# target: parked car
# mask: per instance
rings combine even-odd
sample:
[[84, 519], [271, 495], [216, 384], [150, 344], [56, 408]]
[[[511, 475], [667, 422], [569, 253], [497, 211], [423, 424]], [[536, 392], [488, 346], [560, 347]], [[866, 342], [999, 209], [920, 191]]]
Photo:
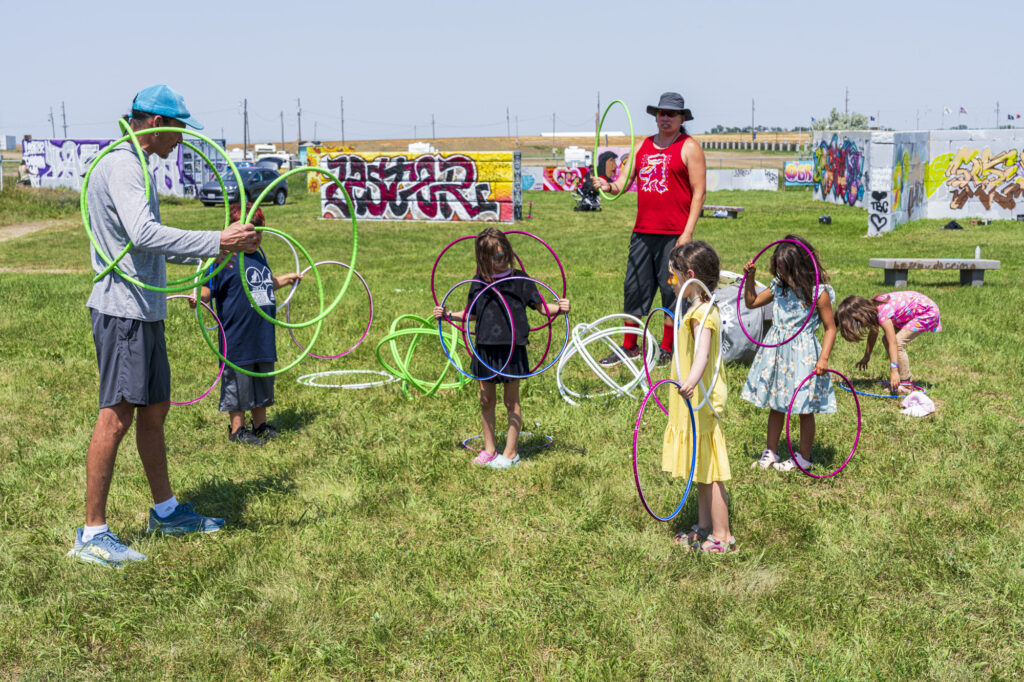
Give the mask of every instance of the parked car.
[[[256, 167], [244, 167], [239, 170], [248, 202], [256, 199], [264, 189], [281, 176], [274, 170]], [[203, 204], [207, 206], [224, 203], [220, 185], [214, 178], [202, 186], [198, 197]], [[228, 203], [240, 202], [240, 194], [233, 174], [226, 173], [224, 179]], [[286, 204], [287, 197], [287, 183], [282, 182], [275, 189], [272, 196], [273, 202], [278, 205]]]

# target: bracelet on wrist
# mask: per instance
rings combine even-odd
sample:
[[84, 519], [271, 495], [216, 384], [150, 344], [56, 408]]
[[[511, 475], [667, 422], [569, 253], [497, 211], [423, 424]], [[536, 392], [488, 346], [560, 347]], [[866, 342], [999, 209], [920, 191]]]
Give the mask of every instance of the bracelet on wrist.
[[890, 368], [893, 369], [898, 369], [898, 363], [896, 363], [890, 362]]

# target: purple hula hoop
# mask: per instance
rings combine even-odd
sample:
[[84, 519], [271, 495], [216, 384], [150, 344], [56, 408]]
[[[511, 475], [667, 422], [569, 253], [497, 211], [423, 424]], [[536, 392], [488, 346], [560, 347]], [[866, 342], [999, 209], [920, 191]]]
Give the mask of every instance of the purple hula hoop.
[[[642, 341], [640, 357], [644, 367], [646, 380], [650, 387], [653, 383], [646, 357], [647, 337], [650, 320], [657, 311], [664, 311], [673, 322], [674, 331], [679, 331], [675, 324], [674, 313], [666, 308], [659, 306], [650, 312], [645, 322], [641, 336]], [[662, 412], [668, 416], [668, 410], [661, 402], [655, 393], [654, 398]]]
[[[360, 346], [362, 342], [366, 339], [373, 320], [373, 304], [372, 295], [368, 286], [365, 280], [359, 272], [353, 270], [353, 274], [358, 278], [363, 285], [368, 296], [369, 304], [369, 319], [362, 335], [358, 341], [351, 347], [343, 352], [336, 355], [322, 356], [310, 352], [308, 356], [320, 359], [336, 359], [344, 356], [350, 353]], [[316, 266], [327, 264], [331, 264], [351, 268], [348, 264], [342, 262], [330, 260], [326, 260], [315, 263]], [[294, 343], [304, 352], [305, 348], [296, 339], [293, 328], [289, 328], [289, 333]], [[286, 322], [290, 322], [290, 308], [291, 296], [285, 304]], [[301, 271], [300, 275], [303, 276], [313, 267], [311, 266]]]
[[[520, 230], [508, 230], [503, 234], [520, 234], [533, 238], [541, 244], [550, 252], [559, 268], [563, 283], [562, 299], [567, 296], [567, 280], [564, 266], [554, 250], [548, 243], [532, 233]], [[435, 288], [435, 276], [440, 260], [451, 247], [460, 242], [469, 239], [476, 239], [478, 235], [465, 235], [449, 243], [438, 255], [432, 268], [430, 284], [432, 295], [435, 305], [440, 305]], [[550, 327], [553, 322], [553, 317], [547, 323], [536, 328], [531, 328], [530, 331], [538, 331], [546, 326]], [[521, 271], [527, 272], [517, 253], [515, 257]], [[454, 325], [458, 329], [465, 333], [465, 328]]]
[[[467, 352], [471, 355], [476, 355], [475, 348], [470, 344], [467, 331], [458, 327], [450, 317], [443, 317], [438, 320], [438, 331], [442, 347], [450, 363], [458, 372], [471, 379], [481, 381], [488, 381], [498, 376], [509, 364], [514, 354], [515, 348], [515, 324], [511, 309], [501, 292], [495, 290], [504, 305], [510, 322], [511, 340], [508, 357], [500, 370], [495, 372], [491, 367], [492, 374], [486, 377], [476, 377], [463, 370], [453, 361], [444, 340], [443, 334], [441, 330], [441, 320], [445, 321], [460, 330], [466, 343]], [[439, 305], [442, 307], [454, 290], [463, 284], [472, 283], [487, 284], [481, 280], [469, 279], [456, 283], [446, 294]], [[472, 304], [465, 310], [464, 315], [467, 319], [473, 306]], [[481, 360], [481, 365], [488, 366]], [[473, 304], [478, 300], [475, 298]]]
[[812, 252], [805, 244], [793, 239], [782, 239], [770, 243], [757, 254], [754, 259], [755, 263], [759, 257], [772, 246], [786, 242], [797, 244], [807, 252], [814, 266], [816, 279], [814, 293], [808, 315], [801, 326], [794, 334], [777, 344], [764, 344], [752, 338], [743, 325], [741, 303], [744, 296], [745, 284], [748, 275], [745, 271], [740, 283], [736, 304], [738, 326], [747, 338], [757, 346], [769, 348], [783, 346], [800, 334], [809, 322], [815, 311], [818, 297], [820, 282], [820, 274], [817, 262]]
[[661, 384], [670, 383], [678, 388], [682, 385], [678, 381], [671, 379], [663, 379], [651, 387], [644, 399], [639, 410], [634, 431], [632, 452], [634, 476], [637, 491], [643, 506], [650, 516], [657, 520], [666, 522], [672, 519], [682, 510], [691, 488], [696, 467], [697, 443], [697, 431], [693, 409], [689, 400], [684, 398], [689, 411], [691, 430], [692, 451], [689, 477], [683, 496], [675, 510], [668, 517], [660, 517], [650, 507], [643, 493], [639, 475], [638, 454], [638, 442], [640, 428], [646, 405], [650, 397]]
[[[862, 416], [857, 393], [853, 392], [858, 418], [856, 435], [850, 453], [840, 466], [832, 472], [825, 475], [815, 475], [802, 467], [794, 456], [793, 463], [805, 474], [816, 479], [824, 479], [834, 476], [844, 469], [851, 459], [857, 447], [862, 427]], [[786, 416], [786, 437], [791, 456], [794, 452], [791, 441], [790, 426], [792, 411], [798, 392], [816, 374], [812, 372], [800, 382], [792, 396]], [[841, 378], [852, 389], [852, 384], [849, 379], [837, 371], [830, 369], [825, 370]]]
[[[183, 406], [196, 403], [208, 396], [217, 385], [222, 377], [225, 367], [225, 362], [221, 360], [220, 366], [215, 380], [207, 390], [197, 398], [186, 402], [180, 402], [170, 401], [172, 405]], [[216, 323], [219, 331], [222, 343], [222, 355], [226, 355], [227, 351], [226, 340], [226, 335], [221, 322], [211, 306], [200, 299], [198, 303], [202, 305], [211, 315]], [[189, 299], [193, 297], [185, 294], [178, 294], [176, 295], [168, 296], [167, 300], [184, 298]]]

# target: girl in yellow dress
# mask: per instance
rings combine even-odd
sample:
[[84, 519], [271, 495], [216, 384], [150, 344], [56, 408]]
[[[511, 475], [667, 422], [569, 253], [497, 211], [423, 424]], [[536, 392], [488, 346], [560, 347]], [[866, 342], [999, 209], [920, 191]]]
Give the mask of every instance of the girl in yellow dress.
[[[710, 305], [707, 294], [699, 285], [692, 283], [680, 292], [681, 285], [689, 279], [697, 279], [713, 292], [719, 280], [719, 257], [710, 245], [699, 240], [676, 247], [670, 254], [671, 280], [676, 293], [686, 297], [691, 303], [678, 327], [679, 343], [678, 365], [684, 376], [680, 379], [674, 361], [672, 377], [682, 383], [678, 393], [671, 392], [669, 402], [669, 423], [664, 435], [662, 468], [676, 477], [689, 477], [692, 452], [692, 439], [689, 411], [681, 398], [686, 398], [697, 404], [705, 398], [699, 382], [710, 390], [710, 400], [694, 411], [697, 443], [696, 469], [694, 474], [698, 495], [698, 523], [688, 531], [677, 533], [676, 541], [706, 552], [723, 553], [735, 550], [735, 539], [730, 533], [725, 483], [731, 476], [724, 435], [717, 417], [724, 411], [727, 392], [724, 371], [720, 371], [712, 386], [718, 359], [722, 319], [718, 307]], [[706, 311], [707, 317], [699, 338], [695, 338]]]

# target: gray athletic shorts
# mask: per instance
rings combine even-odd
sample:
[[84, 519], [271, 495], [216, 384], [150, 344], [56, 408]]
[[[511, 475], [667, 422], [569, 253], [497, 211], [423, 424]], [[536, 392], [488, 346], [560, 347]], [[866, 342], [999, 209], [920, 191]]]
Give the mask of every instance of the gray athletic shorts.
[[124, 401], [139, 406], [146, 406], [168, 401], [170, 397], [170, 372], [165, 342], [163, 321], [149, 322], [112, 316], [90, 309], [99, 373], [99, 405], [101, 409], [115, 406]]
[[[255, 408], [269, 407], [274, 404], [274, 383], [275, 377], [254, 377], [235, 370], [226, 365], [221, 382], [221, 394], [219, 406], [219, 411], [249, 411]], [[274, 362], [263, 362], [246, 365], [238, 365], [245, 369], [257, 372], [269, 372], [274, 370]]]
[[674, 311], [675, 293], [668, 281], [671, 274], [669, 268], [669, 256], [678, 237], [674, 235], [662, 235], [638, 233], [632, 233], [630, 243], [624, 287], [624, 312], [640, 318], [648, 315], [656, 293], [660, 288], [663, 307]]

